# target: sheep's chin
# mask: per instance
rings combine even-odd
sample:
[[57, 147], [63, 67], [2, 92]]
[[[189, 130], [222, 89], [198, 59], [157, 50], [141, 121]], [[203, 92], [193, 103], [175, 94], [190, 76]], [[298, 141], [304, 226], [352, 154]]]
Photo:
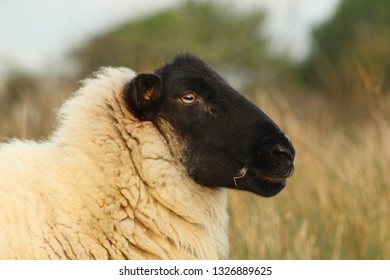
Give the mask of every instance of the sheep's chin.
[[256, 193], [264, 197], [270, 197], [274, 196], [280, 192], [282, 190], [283, 190], [286, 184], [286, 177], [281, 177], [269, 176], [257, 173], [252, 173], [253, 178], [256, 180], [258, 186], [255, 190], [255, 194]]
[[285, 176], [279, 176], [271, 174], [267, 175], [255, 170], [250, 169], [247, 167], [243, 167], [240, 171], [238, 175], [233, 178], [234, 179], [235, 187], [238, 189], [247, 190], [257, 194], [264, 197], [271, 197], [277, 194], [285, 187], [286, 183], [286, 178], [290, 176], [290, 173]]

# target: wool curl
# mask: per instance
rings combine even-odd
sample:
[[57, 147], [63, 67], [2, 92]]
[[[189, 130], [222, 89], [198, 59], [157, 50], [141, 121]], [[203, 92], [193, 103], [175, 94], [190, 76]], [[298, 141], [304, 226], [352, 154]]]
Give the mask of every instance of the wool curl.
[[124, 86], [136, 75], [132, 70], [125, 68], [102, 68], [92, 79], [86, 80], [81, 88], [62, 107], [59, 114], [59, 126], [47, 140], [39, 142], [14, 140], [0, 145], [0, 259], [211, 259], [226, 258], [229, 249], [227, 234], [227, 191], [220, 188], [209, 188], [198, 185], [188, 176], [182, 165], [171, 153], [167, 142], [151, 122], [140, 121], [127, 109], [123, 95]]

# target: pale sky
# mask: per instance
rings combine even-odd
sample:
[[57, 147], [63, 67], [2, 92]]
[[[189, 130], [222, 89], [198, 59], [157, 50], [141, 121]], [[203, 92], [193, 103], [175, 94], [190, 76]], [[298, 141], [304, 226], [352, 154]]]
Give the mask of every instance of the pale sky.
[[[0, 71], [11, 65], [16, 65], [20, 67], [35, 70], [39, 70], [46, 65], [60, 60], [65, 51], [100, 31], [106, 29], [126, 20], [144, 15], [175, 4], [184, 0], [0, 0]], [[310, 28], [313, 23], [318, 23], [332, 14], [339, 0], [241, 0], [231, 2], [241, 8], [248, 9], [255, 7], [264, 8], [268, 14], [266, 29], [267, 34], [274, 38], [273, 44], [276, 49], [286, 51], [299, 58], [306, 54], [309, 48], [309, 40]]]

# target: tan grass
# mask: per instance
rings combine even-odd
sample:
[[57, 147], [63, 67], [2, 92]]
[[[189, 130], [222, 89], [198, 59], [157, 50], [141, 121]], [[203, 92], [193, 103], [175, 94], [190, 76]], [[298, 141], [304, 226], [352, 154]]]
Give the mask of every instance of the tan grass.
[[37, 88], [30, 92], [23, 94], [20, 100], [12, 102], [12, 98], [5, 97], [6, 93], [0, 92], [0, 140], [10, 138], [33, 139], [42, 139], [49, 135], [55, 125], [56, 121], [57, 110], [72, 91], [72, 87], [69, 85], [64, 88], [56, 84], [45, 83], [41, 82]]
[[[350, 127], [340, 126], [338, 120], [332, 117], [332, 110], [326, 110], [327, 106], [308, 102], [294, 108], [290, 103], [279, 94], [273, 100], [265, 97], [256, 101], [289, 134], [296, 148], [296, 171], [294, 176], [288, 180], [288, 185], [277, 197], [265, 199], [240, 192], [231, 191], [229, 209], [231, 217], [231, 258], [239, 259], [390, 259], [390, 184], [386, 175], [390, 172], [390, 126], [383, 116], [371, 119]], [[307, 111], [306, 118], [297, 118], [300, 109]]]
[[[276, 197], [265, 199], [252, 194], [231, 190], [229, 206], [231, 228], [230, 233], [231, 252], [230, 257], [234, 259], [390, 259], [390, 185], [387, 176], [390, 170], [390, 131], [389, 120], [385, 118], [381, 112], [372, 112], [374, 117], [369, 120], [360, 121], [353, 126], [340, 125], [339, 120], [333, 116], [331, 106], [321, 100], [293, 102], [274, 90], [272, 97], [261, 93], [255, 102], [289, 134], [296, 148], [296, 171], [294, 176], [288, 180], [288, 186]], [[50, 132], [55, 122], [56, 110], [71, 91], [69, 88], [44, 87], [32, 97], [27, 96], [11, 110], [3, 109], [0, 113], [0, 137], [42, 138]], [[389, 102], [382, 102], [383, 107], [388, 107]]]

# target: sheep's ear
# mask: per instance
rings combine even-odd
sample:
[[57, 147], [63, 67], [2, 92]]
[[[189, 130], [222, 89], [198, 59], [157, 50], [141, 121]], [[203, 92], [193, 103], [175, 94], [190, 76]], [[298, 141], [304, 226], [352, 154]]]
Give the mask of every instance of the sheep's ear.
[[159, 103], [161, 99], [162, 95], [162, 83], [161, 79], [158, 75], [150, 73], [142, 73], [137, 75], [134, 79], [129, 82], [125, 90], [125, 99], [128, 107], [138, 118], [143, 119], [148, 119], [152, 114], [151, 110], [156, 107]]

